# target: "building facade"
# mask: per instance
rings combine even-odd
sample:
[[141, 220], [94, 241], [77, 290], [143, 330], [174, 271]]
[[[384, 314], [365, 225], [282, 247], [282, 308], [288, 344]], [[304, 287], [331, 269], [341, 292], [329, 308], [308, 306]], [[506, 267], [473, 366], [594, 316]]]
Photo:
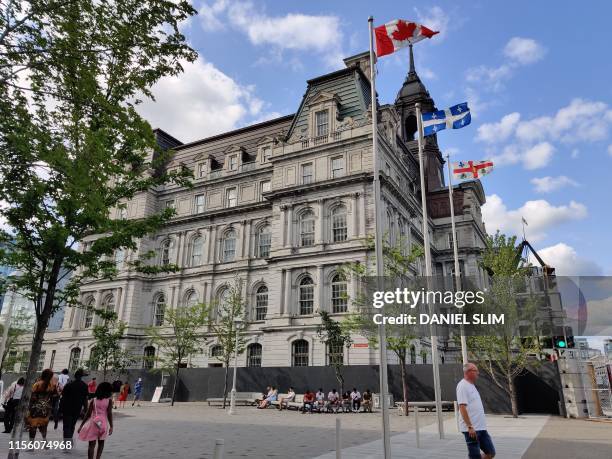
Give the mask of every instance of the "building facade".
[[[127, 325], [124, 345], [146, 364], [156, 352], [145, 332], [148, 326], [164, 326], [165, 311], [194, 303], [223, 301], [234, 279], [241, 279], [248, 310], [244, 333], [248, 341], [247, 351], [239, 357], [239, 366], [293, 366], [326, 365], [329, 359], [327, 346], [317, 337], [318, 310], [327, 310], [338, 320], [350, 313], [356, 282], [338, 269], [347, 262], [371, 263], [372, 257], [365, 244], [368, 235], [374, 234], [374, 217], [371, 106], [368, 53], [345, 58], [346, 68], [309, 80], [297, 113], [186, 144], [159, 129], [155, 131], [160, 144], [177, 152], [167, 168], [190, 167], [195, 175], [192, 189], [171, 185], [136, 196], [115, 218], [138, 218], [171, 206], [177, 211], [173, 219], [154, 235], [139, 241], [138, 251], [115, 254], [120, 273], [115, 279], [90, 283], [81, 290], [83, 303], [100, 308], [112, 308]], [[416, 72], [411, 55], [411, 68], [393, 104], [379, 104], [380, 161], [385, 233], [391, 242], [403, 241], [407, 248], [423, 245], [415, 106], [419, 102], [425, 112], [436, 106]], [[426, 139], [425, 150], [431, 248], [437, 274], [450, 274], [454, 270], [448, 193], [444, 185], [443, 160], [435, 135]], [[485, 197], [479, 180], [456, 185], [454, 194], [460, 258], [464, 276], [482, 277], [477, 258], [484, 246], [485, 231], [480, 212]], [[93, 346], [92, 329], [99, 319], [86, 309], [67, 308], [61, 329], [45, 335], [46, 366], [75, 368], [88, 359]], [[126, 262], [154, 250], [159, 264], [177, 263], [181, 270], [167, 274], [145, 275], [132, 271]], [[343, 350], [345, 365], [377, 364], [377, 350], [369, 347], [366, 338], [356, 336], [350, 349]], [[216, 342], [211, 335], [204, 353], [190, 356], [190, 367], [218, 366]], [[431, 362], [424, 342], [416, 339], [408, 363]], [[422, 262], [413, 266], [414, 275], [422, 273]], [[93, 238], [82, 243], [86, 251]]]

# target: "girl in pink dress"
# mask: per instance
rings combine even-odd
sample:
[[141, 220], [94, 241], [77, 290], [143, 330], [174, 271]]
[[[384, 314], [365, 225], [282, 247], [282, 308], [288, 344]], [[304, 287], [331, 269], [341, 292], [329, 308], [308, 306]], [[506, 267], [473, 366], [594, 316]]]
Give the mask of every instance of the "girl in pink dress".
[[[78, 435], [80, 440], [89, 442], [88, 451], [88, 459], [100, 459], [103, 451], [105, 438], [113, 433], [112, 404], [110, 401], [112, 396], [112, 385], [107, 382], [103, 382], [96, 389], [95, 396], [89, 403], [87, 412], [78, 430]], [[98, 446], [96, 455], [96, 441]]]

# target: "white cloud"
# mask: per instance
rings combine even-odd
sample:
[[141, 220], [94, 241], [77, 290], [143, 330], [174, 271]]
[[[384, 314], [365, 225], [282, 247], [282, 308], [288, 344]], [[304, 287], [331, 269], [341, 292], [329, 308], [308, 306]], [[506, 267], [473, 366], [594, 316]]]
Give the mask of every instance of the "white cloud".
[[498, 91], [504, 88], [504, 82], [513, 76], [517, 68], [534, 63], [541, 59], [544, 55], [546, 51], [543, 46], [533, 39], [520, 37], [513, 37], [507, 43], [504, 48], [504, 54], [508, 60], [499, 66], [493, 66], [481, 65], [468, 69], [466, 73], [466, 79], [468, 83], [479, 84], [492, 91]]
[[[567, 276], [598, 276], [603, 274], [603, 268], [595, 262], [580, 256], [573, 247], [562, 242], [555, 245], [537, 250], [538, 254], [546, 264], [555, 268], [556, 275]], [[534, 264], [538, 263], [531, 254], [529, 261]]]
[[501, 154], [491, 154], [491, 158], [496, 166], [510, 165], [514, 164], [521, 163], [526, 170], [533, 170], [545, 167], [551, 160], [555, 150], [554, 146], [547, 142], [542, 142], [532, 146], [516, 144], [511, 144], [504, 147]]
[[536, 62], [544, 57], [546, 50], [543, 46], [534, 40], [529, 38], [514, 37], [509, 40], [504, 49], [504, 54], [512, 60], [520, 64], [525, 65]]
[[216, 0], [211, 2], [205, 2], [200, 5], [198, 9], [198, 13], [203, 29], [210, 31], [216, 31], [224, 28], [225, 26], [222, 19], [219, 17], [227, 8], [229, 4], [229, 0]]
[[340, 17], [332, 15], [311, 15], [299, 13], [291, 13], [281, 16], [273, 16], [267, 15], [263, 8], [251, 1], [233, 2], [226, 0], [211, 0], [200, 5], [199, 10], [202, 28], [208, 31], [215, 31], [230, 26], [237, 31], [245, 34], [253, 45], [260, 46], [268, 46], [267, 57], [257, 59], [255, 63], [272, 62], [288, 62], [293, 70], [302, 68], [301, 63], [296, 62], [296, 58], [287, 58], [282, 55], [282, 51], [310, 51], [320, 54], [327, 65], [334, 67], [341, 65], [344, 54], [342, 50], [343, 36]]
[[607, 139], [612, 121], [612, 111], [605, 102], [597, 101], [590, 101], [575, 97], [567, 106], [561, 108], [552, 116], [543, 116], [520, 122], [516, 129], [516, 137], [523, 141], [536, 141], [547, 138], [554, 140], [558, 140], [569, 143], [586, 141], [590, 142]]
[[505, 233], [517, 235], [522, 234], [522, 217], [528, 222], [527, 231], [528, 239], [532, 241], [540, 240], [546, 236], [546, 231], [550, 228], [568, 222], [585, 219], [588, 213], [586, 206], [573, 200], [567, 205], [554, 206], [545, 200], [534, 200], [525, 202], [520, 208], [509, 210], [500, 196], [495, 194], [487, 196], [487, 200], [482, 209], [483, 218], [489, 233], [494, 233], [499, 230]]
[[535, 178], [531, 179], [531, 182], [534, 186], [535, 191], [539, 193], [549, 193], [563, 188], [568, 186], [577, 187], [578, 183], [574, 180], [566, 176], [563, 175], [555, 177], [547, 176], [539, 178]]
[[439, 43], [445, 38], [448, 31], [450, 21], [450, 17], [443, 9], [438, 6], [433, 6], [426, 11], [422, 11], [415, 7], [414, 9], [417, 16], [417, 22], [432, 30], [441, 32], [433, 38], [433, 43]]
[[517, 111], [504, 116], [498, 123], [486, 123], [481, 125], [478, 129], [477, 140], [492, 143], [503, 141], [508, 139], [514, 133], [521, 116]]
[[210, 63], [199, 58], [193, 63], [183, 63], [184, 73], [160, 80], [153, 89], [156, 101], [147, 100], [138, 106], [138, 112], [155, 127], [159, 127], [184, 142], [192, 141], [234, 128], [248, 117], [258, 117], [262, 115], [263, 102], [254, 95], [254, 87], [241, 85]]

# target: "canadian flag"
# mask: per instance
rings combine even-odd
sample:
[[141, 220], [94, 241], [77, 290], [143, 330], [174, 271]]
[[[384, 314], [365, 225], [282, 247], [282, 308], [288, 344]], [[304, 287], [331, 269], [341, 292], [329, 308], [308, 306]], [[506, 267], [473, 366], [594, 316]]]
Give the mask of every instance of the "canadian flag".
[[406, 21], [401, 19], [396, 19], [374, 29], [376, 38], [376, 53], [378, 57], [391, 54], [399, 49], [420, 41], [426, 38], [430, 38], [434, 35], [440, 32], [434, 31], [418, 23]]

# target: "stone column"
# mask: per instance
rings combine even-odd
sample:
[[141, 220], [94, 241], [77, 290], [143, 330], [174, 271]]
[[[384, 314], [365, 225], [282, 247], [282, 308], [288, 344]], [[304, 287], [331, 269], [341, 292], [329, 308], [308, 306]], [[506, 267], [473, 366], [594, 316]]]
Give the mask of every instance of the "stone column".
[[176, 264], [180, 267], [182, 267], [184, 262], [183, 258], [185, 241], [185, 231], [181, 231], [178, 235], [178, 246], [177, 251]]
[[287, 218], [286, 233], [287, 235], [285, 243], [285, 247], [290, 247], [294, 244], [294, 240], [293, 230], [294, 226], [293, 221], [293, 206], [287, 206], [286, 214]]
[[324, 218], [324, 199], [320, 199], [316, 201], [316, 208], [315, 231], [315, 244], [319, 244], [324, 242], [324, 223], [325, 225]]
[[359, 192], [353, 194], [352, 201], [353, 224], [352, 236], [356, 238], [359, 234], [360, 229], [359, 228], [359, 214], [361, 213], [358, 207], [359, 200], [360, 194]]
[[324, 273], [324, 265], [317, 265], [317, 281], [316, 288], [315, 305], [314, 310], [319, 309], [323, 310], [324, 309], [324, 292], [325, 288]]
[[251, 246], [252, 234], [251, 236], [252, 228], [252, 220], [248, 220], [244, 229], [244, 235], [243, 242], [244, 240], [243, 249], [243, 258], [250, 258], [251, 254]]
[[364, 192], [361, 194], [360, 213], [360, 236], [363, 237], [366, 235], [366, 225], [367, 205], [367, 201], [366, 203], [367, 196], [364, 188]]
[[287, 247], [288, 234], [287, 227], [287, 205], [280, 205], [279, 207], [281, 214], [280, 223], [281, 221], [280, 229], [281, 247]]
[[216, 259], [215, 260], [216, 244], [216, 226], [213, 226], [213, 227], [209, 229], [209, 233], [210, 237], [209, 238], [208, 251], [207, 258], [208, 264], [215, 263]]
[[284, 276], [285, 280], [284, 285], [284, 306], [281, 307], [281, 315], [290, 314], [293, 309], [291, 303], [292, 300], [291, 295], [292, 288], [291, 275], [291, 270], [287, 268], [284, 272]]

